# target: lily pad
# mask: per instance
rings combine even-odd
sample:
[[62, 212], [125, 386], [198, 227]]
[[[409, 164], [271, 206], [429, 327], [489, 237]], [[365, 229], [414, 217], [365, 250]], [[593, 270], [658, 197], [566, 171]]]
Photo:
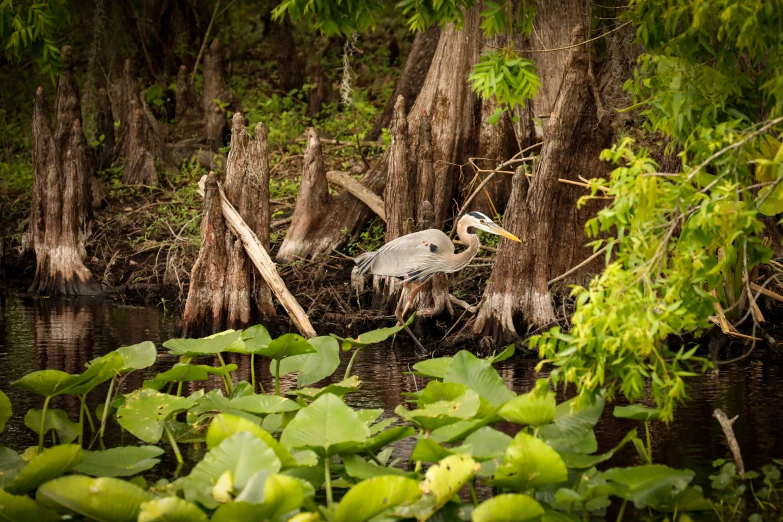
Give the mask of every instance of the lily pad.
[[237, 369], [237, 364], [228, 364], [224, 367], [214, 367], [206, 365], [194, 365], [187, 363], [178, 363], [168, 370], [157, 374], [153, 379], [145, 380], [142, 387], [159, 390], [165, 385], [171, 382], [184, 382], [206, 380], [212, 375], [224, 376]]
[[634, 405], [624, 406], [617, 406], [614, 410], [613, 415], [618, 418], [623, 418], [646, 422], [660, 420], [661, 414], [661, 410], [644, 407], [643, 405], [635, 404]]
[[274, 413], [282, 413], [296, 411], [300, 409], [300, 405], [289, 399], [282, 397], [271, 395], [249, 395], [229, 400], [229, 405], [235, 409], [244, 411], [258, 415], [266, 415]]
[[328, 393], [321, 396], [308, 406], [300, 410], [283, 431], [280, 442], [290, 448], [300, 448], [311, 449], [323, 457], [328, 457], [332, 455], [332, 450], [336, 445], [347, 442], [361, 443], [367, 440], [370, 434], [369, 429], [359, 418], [355, 411], [343, 403], [340, 398]]
[[0, 489], [0, 520], [11, 522], [54, 522], [60, 520], [59, 514], [45, 508], [32, 499], [25, 495], [15, 496]]
[[430, 378], [442, 380], [445, 376], [448, 369], [453, 361], [453, 357], [442, 357], [440, 358], [432, 358], [421, 361], [413, 365], [414, 374]]
[[465, 386], [455, 383], [443, 383], [436, 381], [430, 381], [420, 396], [418, 403], [419, 408], [415, 410], [407, 410], [404, 406], [400, 405], [395, 409], [395, 413], [402, 418], [419, 426], [429, 431], [473, 417], [478, 412], [480, 401], [478, 394]]
[[80, 376], [76, 375], [72, 375], [62, 371], [56, 370], [40, 370], [28, 374], [13, 383], [18, 388], [46, 397], [54, 396], [67, 391], [69, 387], [79, 381]]
[[519, 432], [508, 447], [504, 456], [504, 462], [497, 469], [493, 483], [498, 486], [522, 492], [532, 488], [537, 488], [567, 482], [568, 474], [565, 464], [559, 454], [543, 441], [524, 432]]
[[350, 338], [343, 338], [333, 334], [331, 336], [342, 342], [342, 351], [348, 351], [354, 347], [362, 348], [368, 346], [382, 342], [397, 334], [413, 322], [415, 314], [410, 316], [405, 325], [401, 325], [397, 326], [378, 329], [363, 333], [354, 339]]
[[466, 454], [456, 454], [447, 457], [429, 468], [426, 473], [425, 478], [419, 485], [423, 495], [417, 502], [407, 508], [401, 509], [398, 513], [404, 516], [412, 516], [421, 521], [427, 520], [449, 501], [473, 475], [481, 466]]
[[460, 351], [454, 358], [443, 379], [443, 383], [459, 383], [475, 391], [478, 395], [486, 400], [495, 408], [517, 396], [507, 388], [503, 380], [488, 360], [479, 359], [468, 351]]
[[12, 406], [10, 401], [7, 396], [4, 392], [0, 391], [0, 433], [4, 432], [5, 425], [7, 421], [12, 415]]
[[256, 325], [243, 330], [241, 336], [241, 340], [243, 341], [240, 348], [238, 343], [231, 347], [231, 351], [236, 351], [240, 353], [251, 354], [258, 354], [263, 349], [267, 347], [272, 340], [268, 331], [263, 325]]
[[[67, 444], [73, 442], [79, 436], [79, 424], [71, 421], [65, 411], [60, 409], [48, 409], [46, 413], [46, 417], [44, 425], [44, 435], [53, 429], [57, 434], [58, 442]], [[27, 427], [36, 433], [40, 435], [42, 410], [30, 409], [25, 416], [24, 422]]]
[[346, 473], [354, 479], [363, 480], [381, 476], [393, 475], [400, 476], [409, 476], [410, 474], [401, 469], [394, 467], [387, 467], [374, 462], [369, 462], [360, 456], [353, 454], [349, 454], [342, 457]]
[[207, 522], [209, 517], [195, 504], [176, 497], [167, 497], [142, 503], [141, 510], [138, 517], [138, 522]]
[[539, 379], [534, 389], [527, 393], [518, 396], [508, 402], [501, 407], [498, 412], [501, 417], [506, 420], [514, 423], [539, 427], [550, 423], [554, 420], [556, 408], [555, 394], [549, 390], [549, 379]]
[[616, 496], [633, 502], [637, 508], [651, 507], [655, 508], [673, 504], [674, 498], [688, 486], [696, 474], [690, 470], [677, 470], [661, 465], [644, 465], [635, 467], [621, 468], [614, 468], [604, 471], [601, 475], [614, 487], [613, 492]]
[[281, 336], [269, 342], [267, 346], [254, 353], [277, 360], [288, 357], [316, 352], [316, 348], [300, 335], [288, 333]]
[[177, 412], [188, 410], [195, 403], [194, 399], [175, 396], [158, 392], [152, 389], [141, 389], [125, 396], [125, 404], [118, 408], [116, 416], [119, 423], [122, 427], [141, 440], [148, 443], [157, 443], [161, 438], [164, 431], [165, 421]]
[[231, 345], [241, 340], [242, 331], [228, 330], [200, 339], [186, 339], [182, 338], [169, 340], [163, 343], [163, 346], [168, 349], [171, 354], [179, 356], [192, 357], [207, 355], [213, 355], [227, 351]]
[[17, 452], [10, 448], [4, 446], [0, 446], [0, 489], [6, 489], [13, 481], [18, 474], [25, 466], [25, 462]]
[[146, 341], [141, 343], [129, 346], [120, 347], [115, 351], [123, 358], [123, 366], [119, 371], [128, 371], [142, 369], [150, 367], [155, 363], [157, 355], [157, 350], [153, 342]]
[[36, 492], [36, 500], [42, 505], [60, 512], [82, 515], [86, 518], [100, 522], [137, 522], [142, 503], [153, 500], [152, 494], [129, 482], [113, 478], [93, 478], [82, 475], [72, 475], [53, 480], [42, 485]]
[[77, 445], [63, 444], [49, 449], [45, 449], [31, 460], [18, 474], [12, 483], [6, 488], [10, 493], [21, 494], [31, 491], [48, 481], [56, 478], [76, 467], [83, 459], [83, 449]]
[[577, 409], [575, 399], [571, 399], [558, 404], [555, 410], [554, 423], [540, 427], [539, 435], [549, 445], [558, 451], [567, 451], [585, 453], [591, 453], [597, 450], [597, 443], [593, 432], [593, 428], [599, 420], [604, 408], [605, 402], [604, 396], [599, 396], [592, 405], [582, 407]]
[[209, 449], [217, 447], [225, 440], [237, 433], [244, 432], [251, 433], [269, 446], [280, 461], [283, 469], [287, 468], [296, 467], [298, 463], [289, 451], [268, 432], [248, 419], [228, 414], [219, 414], [211, 421], [206, 437], [206, 444]]
[[464, 444], [472, 447], [471, 457], [478, 461], [482, 461], [502, 458], [513, 439], [504, 433], [488, 426], [480, 429], [473, 433], [464, 440]]
[[422, 494], [418, 482], [412, 479], [399, 476], [381, 476], [368, 479], [351, 488], [341, 501], [334, 515], [334, 522], [365, 522], [399, 505], [413, 501]]
[[81, 473], [98, 477], [123, 477], [132, 476], [152, 468], [159, 463], [158, 457], [164, 453], [164, 449], [154, 446], [128, 446], [99, 451], [84, 451], [84, 461], [74, 469]]
[[544, 510], [539, 503], [529, 496], [521, 494], [501, 494], [487, 500], [480, 505], [473, 511], [472, 518], [472, 522], [522, 522], [536, 518], [544, 514]]
[[296, 395], [310, 400], [314, 400], [326, 394], [331, 394], [340, 397], [342, 397], [348, 393], [357, 391], [362, 383], [357, 376], [351, 376], [338, 383], [330, 384], [322, 388], [304, 388], [290, 392], [291, 395]]
[[[322, 336], [307, 340], [316, 351], [299, 355], [288, 356], [280, 361], [280, 376], [297, 372], [297, 386], [301, 388], [315, 383], [333, 374], [340, 364], [339, 346], [336, 340], [329, 336]], [[274, 375], [276, 371], [277, 361], [273, 361], [270, 366], [270, 372]]]

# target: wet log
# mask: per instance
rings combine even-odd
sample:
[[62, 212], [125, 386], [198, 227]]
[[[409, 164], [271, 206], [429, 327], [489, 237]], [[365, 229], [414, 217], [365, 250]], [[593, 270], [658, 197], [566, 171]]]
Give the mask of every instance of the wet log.
[[201, 104], [205, 120], [205, 136], [207, 144], [211, 150], [216, 151], [223, 147], [228, 123], [226, 115], [229, 107], [235, 112], [241, 112], [241, 107], [238, 99], [229, 89], [226, 83], [225, 76], [222, 44], [215, 38], [205, 53], [203, 69], [203, 90]]
[[[433, 133], [434, 185], [432, 202], [436, 227], [442, 227], [450, 211], [457, 186], [459, 168], [455, 166], [472, 138], [469, 133], [475, 97], [470, 93], [465, 79], [472, 65], [478, 57], [479, 7], [475, 5], [467, 14], [464, 26], [460, 31], [450, 25], [443, 31], [423, 86], [408, 116], [409, 141], [416, 142], [421, 115], [425, 112], [431, 116]], [[353, 235], [358, 234], [372, 214], [362, 202], [345, 192], [330, 200], [326, 189], [317, 193], [321, 200], [317, 205], [299, 204], [299, 199], [313, 199], [312, 190], [300, 190], [292, 224], [277, 256], [279, 262], [289, 262], [295, 259], [318, 259], [344, 244]], [[376, 194], [382, 194], [387, 180], [389, 153], [388, 149], [378, 162], [363, 177], [360, 183]], [[316, 210], [318, 218], [306, 215], [311, 208]], [[308, 164], [306, 153], [305, 170]]]
[[384, 208], [384, 201], [377, 195], [345, 172], [339, 171], [328, 171], [326, 175], [328, 182], [343, 189], [361, 201], [386, 223], [386, 216]]
[[398, 96], [403, 96], [406, 101], [406, 114], [410, 109], [422, 88], [436, 50], [441, 33], [441, 27], [436, 24], [423, 32], [417, 33], [401, 75], [390, 98], [381, 116], [375, 123], [367, 135], [368, 140], [377, 140], [381, 136], [382, 128], [389, 128], [394, 112], [394, 107]]
[[98, 92], [96, 103], [95, 130], [95, 134], [100, 143], [98, 150], [96, 159], [97, 165], [97, 170], [104, 170], [112, 165], [114, 157], [114, 149], [116, 145], [114, 122], [114, 118], [112, 112], [111, 102], [106, 88], [100, 88]]
[[[385, 241], [388, 242], [415, 231], [413, 206], [415, 198], [415, 189], [408, 160], [408, 132], [404, 98], [399, 96], [396, 103], [390, 131], [391, 141], [388, 150], [388, 180], [384, 193], [384, 211], [386, 218], [386, 230]], [[374, 296], [374, 309], [394, 309], [403, 284], [396, 278], [380, 276], [373, 276]]]
[[[498, 340], [516, 338], [518, 325], [543, 326], [556, 321], [551, 291], [566, 294], [568, 283], [582, 283], [601, 268], [601, 258], [587, 264], [550, 288], [547, 283], [587, 259], [593, 252], [584, 246], [588, 240], [584, 232], [585, 222], [603, 205], [595, 200], [577, 210], [576, 202], [586, 193], [583, 188], [557, 181], [561, 179], [578, 181], [579, 177], [590, 178], [604, 175], [610, 167], [600, 161], [599, 153], [611, 143], [611, 129], [608, 115], [600, 110], [601, 104], [589, 73], [589, 56], [587, 45], [575, 45], [570, 51], [565, 75], [549, 124], [545, 141], [526, 196], [522, 187], [515, 188], [503, 222], [523, 241], [519, 245], [503, 238], [498, 248], [497, 260], [485, 292], [482, 306], [474, 325], [474, 333], [488, 335]], [[572, 33], [572, 44], [585, 41], [587, 30], [579, 25]], [[525, 184], [520, 180], [516, 184]]]
[[33, 201], [30, 221], [31, 233], [36, 259], [36, 273], [29, 292], [45, 295], [88, 295], [101, 293], [100, 287], [82, 261], [83, 251], [79, 237], [79, 216], [87, 212], [80, 207], [89, 206], [89, 192], [85, 190], [84, 181], [87, 177], [86, 144], [79, 119], [72, 120], [71, 139], [62, 155], [49, 125], [49, 114], [43, 90], [40, 86], [36, 93], [33, 116], [33, 162], [35, 175]]

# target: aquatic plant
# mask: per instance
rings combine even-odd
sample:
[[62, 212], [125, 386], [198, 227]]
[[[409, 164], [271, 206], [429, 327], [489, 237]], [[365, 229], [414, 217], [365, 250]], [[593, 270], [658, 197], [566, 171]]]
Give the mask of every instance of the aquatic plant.
[[[613, 449], [599, 454], [594, 430], [607, 402], [602, 393], [589, 405], [578, 407], [575, 399], [558, 404], [549, 379], [540, 379], [532, 389], [519, 395], [508, 388], [493, 365], [513, 355], [513, 347], [483, 360], [466, 351], [417, 363], [411, 373], [429, 380], [387, 419], [381, 410], [349, 407], [343, 397], [361, 389], [361, 381], [350, 372], [357, 353], [396, 334], [401, 327], [364, 333], [355, 339], [320, 337], [309, 340], [288, 333], [274, 340], [261, 325], [242, 331], [228, 331], [201, 339], [173, 339], [163, 344], [179, 362], [145, 380], [138, 390], [122, 390], [126, 373], [152, 366], [159, 355], [152, 342], [123, 348], [91, 361], [81, 375], [45, 369], [25, 376], [14, 385], [44, 398], [44, 409], [27, 411], [24, 423], [39, 435], [39, 445], [18, 451], [0, 446], [0, 519], [14, 521], [79, 519], [105, 521], [240, 521], [244, 520], [353, 522], [393, 520], [560, 521], [603, 519], [614, 502], [618, 519], [688, 521], [708, 517], [729, 521], [750, 514], [753, 521], [779, 516], [782, 461], [775, 461], [758, 472], [739, 473], [732, 462], [717, 461], [709, 498], [694, 483], [695, 472], [653, 463], [648, 424], [659, 421], [662, 412], [639, 406], [615, 408], [614, 416], [646, 423], [646, 444], [633, 428]], [[106, 381], [111, 381], [99, 415], [128, 433], [123, 447], [93, 450], [84, 437], [87, 394]], [[234, 381], [235, 364], [225, 364], [222, 354], [269, 357], [276, 393], [267, 394], [254, 383]], [[184, 460], [177, 445], [187, 442], [205, 448], [204, 456], [184, 475], [181, 468], [150, 485], [141, 474], [159, 465], [164, 443], [170, 444], [181, 466]], [[644, 465], [620, 468], [605, 465], [627, 443], [633, 442]], [[65, 393], [79, 397], [79, 423], [70, 421], [67, 411], [47, 408], [51, 398]], [[223, 381], [223, 388], [182, 395], [182, 382], [204, 381], [214, 374]], [[312, 387], [338, 371], [340, 340], [343, 350], [355, 350], [342, 381]], [[414, 439], [408, 466], [393, 457], [395, 442]], [[0, 391], [0, 431], [12, 415], [11, 401]], [[282, 393], [279, 375], [297, 373], [296, 389]], [[499, 429], [500, 422], [516, 426], [513, 436]], [[92, 424], [93, 441], [103, 439], [103, 432]], [[216, 357], [220, 367], [194, 363]]]

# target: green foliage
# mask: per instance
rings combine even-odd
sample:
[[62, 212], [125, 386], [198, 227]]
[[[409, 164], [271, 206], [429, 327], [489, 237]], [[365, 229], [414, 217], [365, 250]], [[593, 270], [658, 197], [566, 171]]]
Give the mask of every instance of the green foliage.
[[[482, 99], [487, 100], [494, 97], [499, 106], [504, 106], [510, 113], [518, 105], [524, 105], [525, 100], [531, 99], [536, 95], [541, 84], [535, 65], [533, 61], [519, 56], [512, 50], [490, 50], [483, 53], [468, 79], [471, 83], [471, 89], [479, 95]], [[497, 111], [489, 120], [491, 124], [496, 123], [501, 113]]]
[[38, 64], [41, 74], [49, 75], [53, 83], [58, 70], [62, 65], [60, 57], [60, 51], [56, 43], [56, 34], [58, 29], [68, 17], [66, 10], [67, 4], [62, 0], [54, 0], [47, 2], [34, 2], [26, 0], [3, 0], [0, 4], [0, 43], [6, 58], [10, 61], [20, 62], [32, 56]]

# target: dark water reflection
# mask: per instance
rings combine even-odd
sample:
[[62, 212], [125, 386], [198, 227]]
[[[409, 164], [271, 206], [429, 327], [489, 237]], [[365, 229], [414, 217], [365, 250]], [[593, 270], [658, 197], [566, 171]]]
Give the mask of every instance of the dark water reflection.
[[[14, 414], [0, 438], [0, 443], [20, 450], [37, 443], [37, 436], [24, 426], [23, 417], [28, 407], [40, 408], [42, 401], [28, 393], [16, 390], [10, 383], [28, 372], [47, 368], [76, 373], [83, 371], [86, 362], [120, 346], [151, 340], [159, 346], [165, 340], [177, 335], [179, 316], [167, 315], [159, 308], [131, 306], [101, 299], [37, 299], [9, 296], [0, 298], [0, 389], [8, 394], [14, 406]], [[703, 485], [714, 459], [729, 456], [729, 451], [718, 423], [712, 417], [713, 410], [719, 406], [730, 415], [741, 414], [734, 427], [748, 469], [754, 469], [783, 454], [783, 365], [749, 361], [722, 369], [719, 376], [710, 375], [691, 380], [688, 390], [692, 400], [677, 410], [675, 422], [668, 426], [657, 423], [652, 426], [654, 460], [674, 467], [695, 469]], [[347, 395], [346, 402], [364, 408], [383, 408], [388, 416], [402, 401], [401, 393], [415, 391], [423, 385], [421, 378], [405, 374], [417, 360], [412, 351], [404, 347], [387, 344], [361, 353], [354, 367], [363, 384], [361, 393]], [[517, 393], [526, 391], [543, 375], [534, 373], [535, 361], [514, 358], [499, 364], [498, 369], [506, 384]], [[612, 448], [636, 423], [612, 418], [610, 405], [596, 430], [601, 451]], [[141, 385], [141, 381], [174, 363], [175, 359], [162, 352], [156, 368], [130, 374], [123, 387], [129, 391]], [[630, 444], [610, 462], [617, 466], [640, 463]], [[68, 396], [52, 400], [52, 407], [66, 409], [76, 421], [78, 401]], [[236, 377], [250, 380], [249, 358], [233, 356], [230, 361], [239, 365]], [[257, 375], [267, 390], [273, 385], [267, 362], [257, 361]], [[400, 442], [394, 456], [406, 458], [412, 447], [411, 439]], [[183, 448], [192, 462], [201, 457], [202, 448]], [[295, 387], [295, 377], [283, 377], [282, 388], [286, 390]], [[336, 381], [341, 380], [347, 360], [344, 356], [341, 366], [332, 378]], [[103, 400], [99, 391], [89, 400], [92, 409]], [[169, 454], [164, 465], [173, 468], [174, 463]], [[190, 383], [192, 392], [204, 383]], [[500, 426], [513, 435], [514, 426]], [[220, 383], [215, 379], [206, 386], [217, 387]]]

